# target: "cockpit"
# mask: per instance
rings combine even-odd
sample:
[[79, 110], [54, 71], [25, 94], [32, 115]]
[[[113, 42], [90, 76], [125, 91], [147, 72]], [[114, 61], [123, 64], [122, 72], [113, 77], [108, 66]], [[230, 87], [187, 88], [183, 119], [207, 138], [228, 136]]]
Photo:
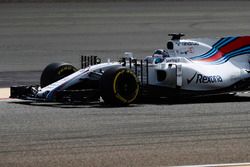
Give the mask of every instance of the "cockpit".
[[166, 50], [162, 49], [158, 49], [156, 50], [155, 50], [152, 56], [147, 56], [144, 60], [146, 61], [147, 60], [149, 64], [157, 64], [163, 62], [166, 58], [170, 57], [168, 52]]

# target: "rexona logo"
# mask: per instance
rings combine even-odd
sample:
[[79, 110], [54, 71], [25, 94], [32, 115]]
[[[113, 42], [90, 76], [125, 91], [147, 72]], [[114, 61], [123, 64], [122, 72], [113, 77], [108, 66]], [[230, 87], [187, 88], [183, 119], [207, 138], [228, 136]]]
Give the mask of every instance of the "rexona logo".
[[187, 83], [189, 84], [194, 81], [197, 85], [198, 83], [202, 84], [213, 83], [223, 82], [223, 80], [221, 76], [217, 75], [210, 76], [206, 76], [201, 74], [198, 74], [197, 72], [189, 79], [187, 79]]

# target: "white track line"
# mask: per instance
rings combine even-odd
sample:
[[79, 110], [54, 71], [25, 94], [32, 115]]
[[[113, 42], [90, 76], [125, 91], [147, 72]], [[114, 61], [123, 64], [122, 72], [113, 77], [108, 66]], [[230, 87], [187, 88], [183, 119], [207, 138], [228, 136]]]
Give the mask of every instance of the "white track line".
[[[199, 165], [195, 165], [181, 166], [177, 166], [180, 167], [250, 167], [250, 163], [232, 163], [230, 164], [213, 164]], [[171, 166], [174, 167], [178, 167], [176, 166]]]

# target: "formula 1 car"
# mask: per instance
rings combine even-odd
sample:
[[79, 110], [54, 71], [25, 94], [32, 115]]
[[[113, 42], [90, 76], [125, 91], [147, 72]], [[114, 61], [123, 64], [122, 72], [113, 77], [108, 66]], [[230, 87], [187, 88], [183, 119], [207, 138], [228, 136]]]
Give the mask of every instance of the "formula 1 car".
[[45, 68], [42, 73], [40, 82], [40, 86], [11, 86], [11, 98], [17, 98], [21, 99], [54, 102], [89, 102], [103, 100], [105, 104], [116, 105], [127, 105], [143, 98], [182, 97], [208, 96], [210, 95], [234, 93], [242, 91], [246, 91], [250, 89], [250, 36], [228, 37], [209, 39], [211, 38], [185, 39], [180, 38], [185, 35], [180, 33], [178, 34], [168, 34], [173, 38], [167, 42], [166, 50], [156, 50], [155, 54], [147, 57], [143, 60], [134, 59], [132, 53], [126, 53], [122, 60], [115, 62], [109, 61], [102, 64], [100, 59], [95, 56], [82, 56], [81, 61], [82, 68], [78, 70], [72, 65], [65, 63], [52, 63]]

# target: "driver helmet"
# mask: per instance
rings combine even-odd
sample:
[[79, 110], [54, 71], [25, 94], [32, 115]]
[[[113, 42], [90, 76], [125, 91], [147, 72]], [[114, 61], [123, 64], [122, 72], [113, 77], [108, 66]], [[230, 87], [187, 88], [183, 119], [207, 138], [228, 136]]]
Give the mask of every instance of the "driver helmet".
[[157, 64], [163, 62], [166, 57], [169, 57], [168, 51], [167, 53], [166, 50], [162, 49], [158, 49], [156, 50], [155, 50], [152, 56], [154, 58], [154, 62]]
[[152, 56], [153, 57], [160, 57], [164, 58], [169, 57], [169, 55], [167, 51], [163, 49], [159, 49], [155, 50]]

